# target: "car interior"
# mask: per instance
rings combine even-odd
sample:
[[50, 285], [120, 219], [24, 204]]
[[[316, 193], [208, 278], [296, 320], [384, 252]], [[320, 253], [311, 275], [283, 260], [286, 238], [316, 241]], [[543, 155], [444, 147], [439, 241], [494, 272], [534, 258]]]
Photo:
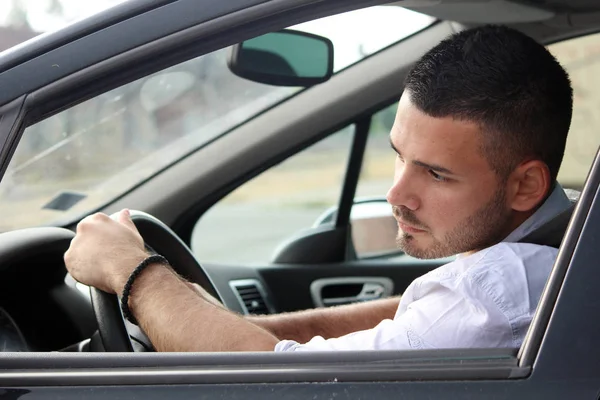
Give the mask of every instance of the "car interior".
[[[571, 74], [576, 95], [574, 120], [560, 180], [574, 206], [522, 240], [559, 248], [600, 141], [594, 131], [596, 120], [589, 111], [600, 99], [583, 79], [599, 72], [600, 36], [600, 5], [591, 0], [481, 1], [449, 1], [419, 2], [407, 0], [373, 6], [384, 11], [400, 9], [422, 19], [418, 24], [365, 51], [339, 68], [330, 68], [325, 79], [298, 81], [292, 84], [242, 72], [241, 59], [230, 58], [245, 47], [238, 45], [223, 50], [222, 64], [201, 64], [202, 55], [193, 71], [208, 80], [210, 68], [231, 69], [239, 78], [278, 88], [267, 102], [243, 111], [243, 100], [223, 116], [233, 122], [202, 125], [210, 134], [197, 140], [190, 135], [167, 141], [160, 151], [144, 153], [142, 161], [118, 167], [131, 175], [95, 170], [100, 178], [60, 184], [24, 190], [30, 181], [25, 172], [38, 165], [49, 173], [64, 174], [50, 164], [62, 131], [67, 117], [88, 127], [82, 116], [94, 99], [86, 99], [56, 113], [31, 120], [20, 144], [0, 186], [5, 222], [0, 235], [0, 320], [0, 342], [4, 351], [54, 352], [154, 351], [141, 329], [122, 318], [117, 297], [79, 284], [66, 274], [63, 258], [79, 220], [96, 211], [111, 215], [122, 209], [131, 209], [134, 221], [150, 249], [166, 256], [179, 273], [216, 295], [228, 309], [243, 314], [272, 314], [339, 305], [400, 295], [412, 281], [449, 260], [417, 260], [394, 249], [395, 224], [385, 203], [385, 186], [392, 183], [393, 164], [372, 161], [381, 154], [378, 142], [388, 143], [384, 132], [402, 91], [403, 77], [421, 55], [451, 33], [485, 23], [509, 24], [549, 46]], [[138, 93], [148, 93], [141, 104], [155, 114], [182, 125], [198, 122], [177, 111], [177, 105], [194, 110], [194, 96], [179, 95], [169, 107], [156, 101], [167, 92], [151, 93], [150, 80], [174, 79], [192, 68], [185, 62], [127, 84]], [[100, 113], [104, 125], [115, 119], [121, 99], [114, 92], [102, 102], [118, 104]], [[56, 140], [33, 148], [26, 139], [55, 129]], [[95, 152], [105, 146], [128, 143], [126, 136], [110, 136], [105, 142], [89, 145]], [[326, 31], [306, 28], [301, 21], [289, 28], [329, 38]], [[340, 159], [331, 175], [322, 160], [332, 160], [331, 145]], [[84, 128], [72, 145], [85, 153]], [[331, 45], [335, 55], [343, 41], [331, 33]], [[158, 168], [144, 171], [146, 163], [160, 159]], [[293, 162], [316, 148], [320, 155]], [[365, 184], [366, 171], [377, 177]], [[145, 122], [136, 122], [135, 128], [143, 132]], [[368, 9], [348, 10], [359, 15]], [[375, 133], [375, 121], [384, 121]], [[97, 201], [95, 189], [105, 196]], [[394, 157], [387, 143], [388, 160]], [[178, 129], [165, 125], [162, 132]], [[29, 201], [38, 192], [45, 196]], [[311, 183], [322, 179], [322, 186]], [[196, 80], [191, 87], [201, 87]]]

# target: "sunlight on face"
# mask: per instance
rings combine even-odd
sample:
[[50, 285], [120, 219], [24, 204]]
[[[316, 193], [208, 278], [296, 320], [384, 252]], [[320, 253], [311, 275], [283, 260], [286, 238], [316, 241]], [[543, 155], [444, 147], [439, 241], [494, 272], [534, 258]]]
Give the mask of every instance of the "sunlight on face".
[[440, 258], [462, 253], [476, 251], [499, 242], [508, 234], [511, 212], [507, 204], [505, 182], [501, 182], [481, 153], [482, 132], [477, 124], [448, 118], [435, 118], [428, 116], [412, 105], [409, 95], [405, 94], [401, 98], [394, 126], [390, 136], [392, 146], [398, 154], [396, 161], [394, 183], [387, 196], [398, 222], [399, 230], [397, 241], [401, 249], [411, 256], [422, 258]]

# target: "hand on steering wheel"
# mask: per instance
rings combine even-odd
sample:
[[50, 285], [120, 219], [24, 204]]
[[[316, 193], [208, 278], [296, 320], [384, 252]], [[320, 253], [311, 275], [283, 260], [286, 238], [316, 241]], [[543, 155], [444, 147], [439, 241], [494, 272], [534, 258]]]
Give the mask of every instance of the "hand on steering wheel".
[[[166, 257], [174, 270], [180, 275], [192, 282], [196, 282], [213, 297], [220, 300], [220, 296], [211, 280], [188, 248], [170, 228], [156, 218], [144, 212], [132, 210], [130, 214], [135, 227], [143, 239], [142, 247], [145, 244], [157, 253]], [[118, 298], [122, 293], [110, 294], [118, 289], [101, 290], [91, 286], [92, 304], [98, 325], [99, 332], [105, 351], [114, 352], [134, 351], [121, 311]], [[136, 262], [130, 263], [129, 268], [135, 268]], [[121, 285], [115, 283], [112, 288]]]

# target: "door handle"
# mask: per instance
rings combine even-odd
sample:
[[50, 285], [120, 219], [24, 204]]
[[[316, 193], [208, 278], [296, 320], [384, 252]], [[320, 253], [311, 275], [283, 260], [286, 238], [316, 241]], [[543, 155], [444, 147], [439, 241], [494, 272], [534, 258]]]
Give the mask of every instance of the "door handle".
[[390, 296], [393, 292], [393, 281], [386, 277], [341, 277], [339, 278], [327, 278], [316, 280], [312, 283], [310, 288], [313, 301], [316, 307], [325, 307], [374, 300]]

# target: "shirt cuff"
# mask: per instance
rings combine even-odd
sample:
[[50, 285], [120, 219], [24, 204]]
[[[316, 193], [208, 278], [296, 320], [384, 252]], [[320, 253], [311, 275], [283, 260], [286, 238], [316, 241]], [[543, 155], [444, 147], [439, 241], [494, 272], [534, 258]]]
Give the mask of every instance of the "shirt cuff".
[[274, 349], [275, 352], [281, 352], [304, 351], [323, 351], [330, 350], [329, 346], [327, 346], [327, 342], [324, 338], [320, 336], [316, 336], [309, 341], [306, 345], [304, 345], [292, 340], [283, 340], [277, 343]]

